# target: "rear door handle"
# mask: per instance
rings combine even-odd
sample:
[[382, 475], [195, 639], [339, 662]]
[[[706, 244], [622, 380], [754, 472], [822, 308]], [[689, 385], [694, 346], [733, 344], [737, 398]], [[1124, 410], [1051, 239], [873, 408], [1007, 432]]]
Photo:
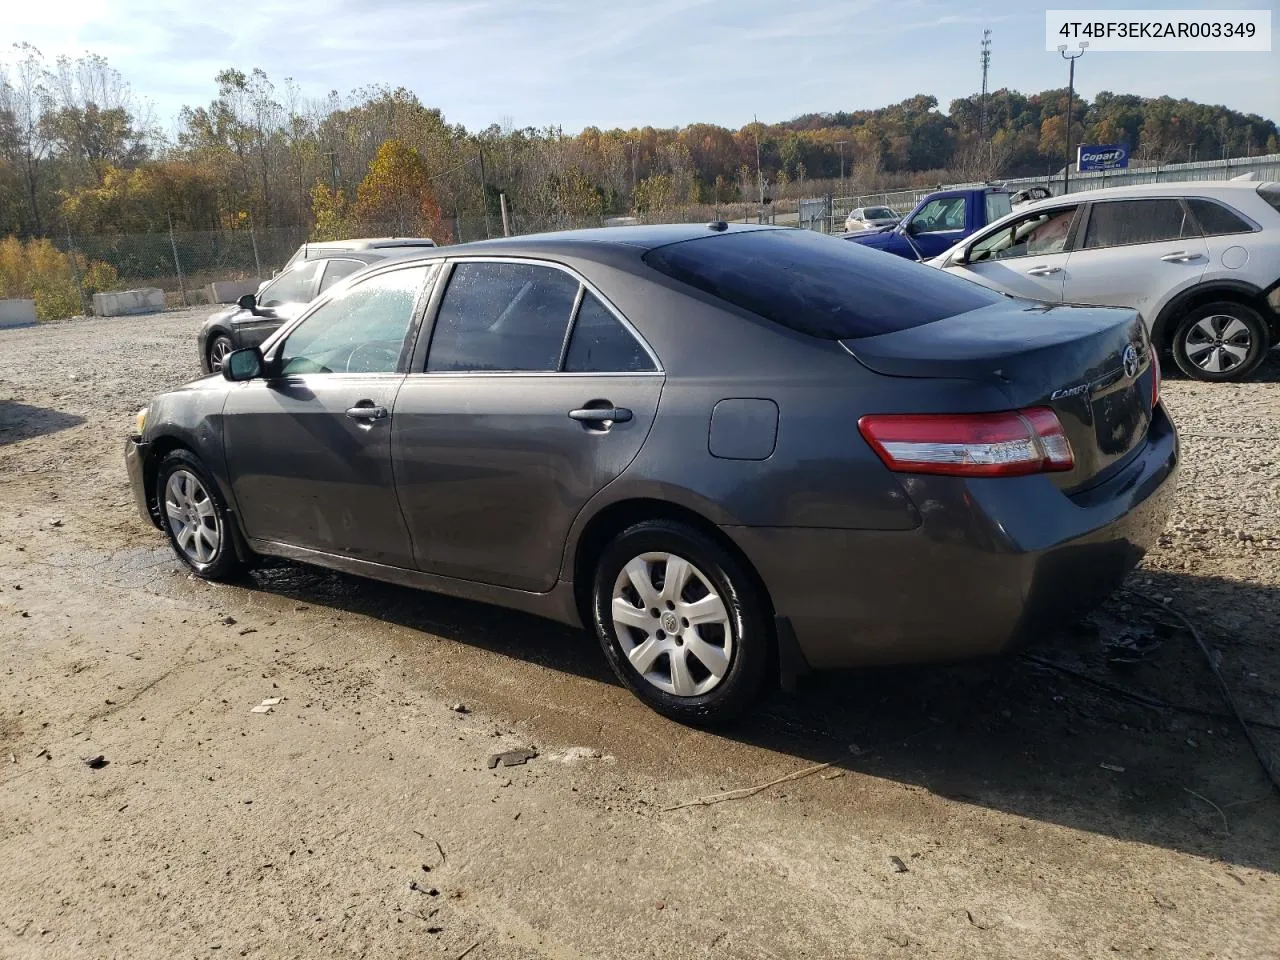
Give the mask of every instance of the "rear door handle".
[[1180, 263], [1196, 261], [1202, 259], [1203, 255], [1195, 252], [1180, 251], [1167, 254], [1160, 257], [1160, 261]]
[[1027, 275], [1035, 277], [1045, 276], [1061, 272], [1062, 268], [1054, 266], [1037, 266], [1031, 268], [1026, 271]]
[[626, 408], [610, 407], [608, 408], [585, 408], [575, 409], [568, 412], [568, 417], [582, 423], [593, 424], [616, 423], [628, 422], [634, 417], [631, 410]]
[[370, 423], [387, 418], [388, 414], [387, 408], [383, 406], [376, 406], [369, 402], [360, 402], [346, 410], [346, 416], [351, 419]]

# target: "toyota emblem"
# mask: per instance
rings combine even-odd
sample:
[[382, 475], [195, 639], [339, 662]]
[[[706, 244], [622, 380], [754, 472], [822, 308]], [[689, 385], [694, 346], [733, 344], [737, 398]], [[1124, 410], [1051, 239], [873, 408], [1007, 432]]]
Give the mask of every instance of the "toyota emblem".
[[1133, 344], [1128, 344], [1125, 349], [1122, 358], [1124, 370], [1127, 377], [1132, 378], [1137, 375], [1139, 367], [1138, 353]]

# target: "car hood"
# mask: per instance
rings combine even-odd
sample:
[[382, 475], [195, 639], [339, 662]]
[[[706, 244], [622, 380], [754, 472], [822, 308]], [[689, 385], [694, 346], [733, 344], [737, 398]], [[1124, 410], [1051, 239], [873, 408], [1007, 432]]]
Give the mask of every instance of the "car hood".
[[216, 325], [224, 325], [232, 321], [235, 316], [242, 311], [237, 305], [231, 304], [222, 308], [209, 315], [204, 324], [205, 327]]

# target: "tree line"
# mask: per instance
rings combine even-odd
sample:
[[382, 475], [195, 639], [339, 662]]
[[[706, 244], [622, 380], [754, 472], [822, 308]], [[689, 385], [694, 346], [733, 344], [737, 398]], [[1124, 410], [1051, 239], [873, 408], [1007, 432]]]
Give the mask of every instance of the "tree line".
[[499, 220], [499, 198], [553, 226], [620, 214], [654, 215], [689, 204], [723, 204], [772, 197], [868, 192], [898, 185], [1047, 174], [1062, 168], [1068, 122], [1074, 143], [1127, 143], [1137, 163], [1163, 163], [1280, 151], [1276, 122], [1213, 104], [1103, 92], [1091, 101], [1076, 97], [1068, 118], [1066, 88], [1029, 94], [1002, 89], [988, 95], [985, 110], [978, 94], [955, 99], [943, 113], [934, 97], [922, 94], [880, 109], [806, 115], [778, 124], [751, 123], [736, 130], [705, 122], [679, 128], [599, 129], [566, 135], [559, 127], [465, 129], [407, 89], [375, 86], [310, 99], [289, 79], [276, 83], [262, 69], [221, 71], [210, 103], [182, 108], [173, 134], [166, 134], [107, 60], [93, 54], [48, 62], [36, 48], [20, 43], [0, 70], [0, 235], [31, 237], [216, 229], [299, 227], [332, 237], [365, 222], [388, 225], [398, 233], [427, 232], [446, 240], [454, 218]]

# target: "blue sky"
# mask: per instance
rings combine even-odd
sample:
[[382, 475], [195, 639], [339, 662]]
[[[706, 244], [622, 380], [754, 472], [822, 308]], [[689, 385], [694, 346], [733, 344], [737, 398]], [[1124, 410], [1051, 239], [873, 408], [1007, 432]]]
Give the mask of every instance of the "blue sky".
[[[275, 82], [291, 76], [309, 97], [375, 83], [407, 86], [449, 119], [475, 129], [494, 122], [525, 126], [561, 125], [567, 134], [588, 126], [674, 126], [703, 121], [737, 127], [756, 116], [771, 123], [808, 112], [878, 107], [921, 92], [934, 94], [944, 111], [950, 99], [980, 89], [979, 44], [984, 26], [993, 29], [991, 86], [1033, 91], [1066, 84], [1066, 64], [1044, 48], [1044, 9], [1103, 7], [1104, 3], [906, 0], [282, 0], [58, 0], [54, 5], [9, 3], [4, 34], [35, 44], [49, 57], [91, 51], [106, 56], [168, 126], [181, 104], [206, 103], [215, 93], [214, 74], [225, 66], [264, 67]], [[1280, 39], [1273, 36], [1273, 53], [1146, 54], [1090, 52], [1077, 65], [1077, 87], [1088, 97], [1103, 89], [1141, 94], [1183, 96], [1280, 119]], [[1266, 7], [1266, 2], [1164, 2], [1160, 8]]]

